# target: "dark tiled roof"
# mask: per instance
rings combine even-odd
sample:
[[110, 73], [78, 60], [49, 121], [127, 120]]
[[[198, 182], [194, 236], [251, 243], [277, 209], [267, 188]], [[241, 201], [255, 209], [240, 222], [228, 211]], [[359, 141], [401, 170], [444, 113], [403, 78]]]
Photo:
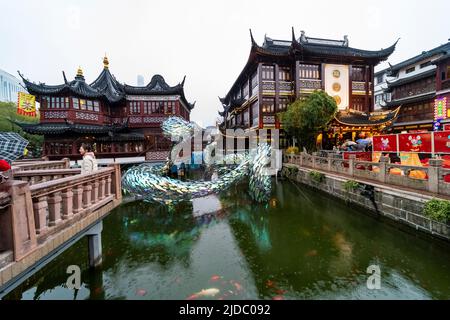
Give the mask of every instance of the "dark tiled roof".
[[429, 77], [434, 76], [435, 76], [436, 72], [436, 68], [434, 68], [421, 73], [419, 73], [409, 77], [405, 77], [397, 80], [392, 81], [386, 80], [386, 82], [388, 85], [388, 90], [401, 85], [415, 81]]
[[401, 98], [403, 99], [397, 99], [386, 103], [384, 107], [388, 108], [413, 103], [425, 101], [429, 100], [434, 98], [436, 94], [435, 92], [431, 92], [426, 94], [416, 96]]
[[442, 53], [444, 54], [448, 52], [450, 53], [450, 42], [447, 42], [447, 43], [439, 46], [428, 51], [425, 51], [418, 55], [394, 65], [389, 68], [389, 73], [392, 75], [396, 74], [399, 70], [406, 67], [417, 63], [421, 61], [432, 57], [438, 54]]
[[52, 95], [64, 93], [72, 93], [83, 97], [90, 98], [99, 98], [103, 96], [100, 92], [88, 85], [82, 75], [77, 75], [74, 80], [70, 82], [66, 82], [61, 85], [47, 85], [42, 83], [38, 84], [33, 83], [26, 79], [19, 73], [22, 78], [24, 83], [28, 90], [31, 94], [40, 95]]
[[89, 85], [101, 93], [107, 98], [109, 102], [116, 102], [122, 100], [124, 97], [123, 85], [116, 80], [114, 76], [113, 77], [108, 68], [104, 68], [97, 79], [92, 83]]
[[120, 125], [94, 125], [84, 124], [60, 123], [48, 123], [30, 124], [15, 122], [18, 125], [26, 132], [32, 134], [37, 134], [41, 135], [45, 134], [52, 135], [58, 135], [66, 133], [88, 133], [97, 134], [102, 133], [117, 132], [126, 129], [128, 125], [127, 123]]
[[185, 97], [184, 88], [185, 76], [182, 82], [174, 86], [169, 86], [161, 75], [154, 75], [148, 85], [141, 87], [122, 84], [110, 73], [109, 69], [106, 65], [95, 81], [90, 85], [86, 83], [83, 75], [77, 75], [73, 81], [67, 82], [65, 78], [65, 83], [60, 85], [47, 85], [42, 83], [36, 84], [26, 79], [19, 73], [25, 85], [30, 93], [36, 95], [55, 95], [67, 93], [72, 93], [87, 98], [104, 98], [112, 103], [117, 102], [125, 98], [126, 94], [133, 95], [180, 95], [182, 100], [191, 111], [194, 107], [196, 103], [189, 103]]
[[164, 79], [161, 75], [154, 75], [148, 85], [144, 87], [131, 86], [124, 84], [124, 92], [128, 94], [145, 94], [149, 95], [168, 94], [168, 93], [173, 94], [181, 93], [183, 89], [184, 79], [182, 83], [172, 87], [167, 84]]
[[380, 112], [376, 112], [368, 114], [360, 112], [354, 111], [341, 111], [335, 116], [335, 120], [342, 124], [352, 126], [372, 126], [381, 125], [394, 120], [397, 116], [400, 108], [390, 111]]
[[[379, 62], [387, 59], [394, 51], [398, 41], [388, 48], [375, 51], [357, 49], [348, 46], [348, 40], [346, 36], [344, 40], [323, 39], [319, 38], [306, 37], [302, 31], [302, 35], [298, 40], [293, 33], [291, 41], [283, 40], [276, 40], [266, 37], [263, 46], [259, 47], [261, 53], [265, 53], [277, 55], [287, 55], [294, 51], [299, 51], [303, 54], [319, 55], [346, 57], [369, 59], [374, 59]], [[253, 39], [253, 44], [257, 46]]]

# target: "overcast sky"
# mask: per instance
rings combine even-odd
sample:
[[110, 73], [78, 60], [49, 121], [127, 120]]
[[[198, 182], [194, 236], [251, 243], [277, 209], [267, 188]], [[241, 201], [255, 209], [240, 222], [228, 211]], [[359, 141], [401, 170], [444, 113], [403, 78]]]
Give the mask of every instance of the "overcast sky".
[[400, 37], [396, 52], [389, 59], [392, 64], [444, 43], [450, 38], [450, 0], [370, 1], [327, 1], [323, 0], [303, 1], [260, 0], [196, 1], [152, 1], [146, 0], [110, 1], [44, 1], [0, 0], [0, 68], [17, 75], [16, 70], [20, 70], [29, 80], [51, 84], [63, 83], [62, 70], [66, 72], [68, 78], [73, 80], [77, 67], [81, 66], [87, 81], [92, 82], [102, 70], [102, 59], [106, 51], [110, 64], [110, 69], [119, 81], [134, 85], [138, 74], [142, 74], [147, 84], [153, 74], [161, 74], [170, 85], [176, 85], [186, 74], [185, 93], [189, 102], [198, 101], [190, 118], [203, 126], [214, 124], [220, 104], [217, 97], [226, 94], [247, 61], [250, 48], [249, 28], [251, 28], [256, 41], [261, 45], [265, 34], [270, 38], [290, 40], [292, 25], [298, 37], [303, 29], [307, 36], [340, 39], [345, 35], [349, 36], [350, 46], [362, 49], [375, 50], [388, 47]]

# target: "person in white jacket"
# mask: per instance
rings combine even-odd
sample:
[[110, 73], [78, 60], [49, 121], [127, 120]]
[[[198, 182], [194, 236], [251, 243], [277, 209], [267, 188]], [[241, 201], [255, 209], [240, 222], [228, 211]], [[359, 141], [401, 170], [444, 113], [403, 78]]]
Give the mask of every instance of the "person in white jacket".
[[81, 164], [81, 174], [89, 173], [98, 169], [98, 164], [96, 159], [91, 145], [89, 144], [83, 143], [80, 147], [79, 151], [83, 158]]

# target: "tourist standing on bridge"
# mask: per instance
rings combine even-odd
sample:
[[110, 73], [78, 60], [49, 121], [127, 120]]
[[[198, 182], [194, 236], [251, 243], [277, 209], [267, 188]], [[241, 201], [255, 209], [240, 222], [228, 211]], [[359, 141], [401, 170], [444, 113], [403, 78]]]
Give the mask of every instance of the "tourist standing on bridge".
[[80, 147], [79, 151], [83, 158], [82, 160], [81, 167], [81, 174], [88, 173], [89, 173], [98, 169], [98, 164], [94, 154], [93, 149], [91, 145], [86, 143], [83, 143]]

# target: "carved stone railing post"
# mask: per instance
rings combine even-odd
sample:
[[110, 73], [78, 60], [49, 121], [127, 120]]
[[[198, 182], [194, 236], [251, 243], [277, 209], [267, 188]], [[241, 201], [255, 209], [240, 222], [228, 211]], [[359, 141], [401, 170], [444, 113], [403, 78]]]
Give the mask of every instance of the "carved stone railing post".
[[97, 178], [92, 185], [93, 186], [92, 189], [91, 201], [94, 205], [96, 203], [99, 197], [99, 182]]
[[32, 199], [29, 184], [26, 182], [12, 180], [5, 183], [0, 187], [1, 191], [7, 188], [12, 200], [7, 214], [9, 214], [9, 220], [11, 224], [10, 230], [13, 238], [13, 249], [15, 261], [19, 261], [22, 259], [37, 246], [36, 233]]
[[115, 163], [117, 164], [112, 164], [108, 166], [110, 167], [114, 167], [114, 172], [112, 173], [111, 180], [112, 178], [111, 185], [112, 192], [114, 193], [116, 199], [121, 199], [122, 197], [121, 177], [121, 175], [120, 164]]
[[68, 169], [70, 168], [70, 159], [68, 158], [64, 158], [61, 160], [65, 162], [64, 163], [63, 168]]
[[47, 196], [39, 197], [33, 204], [33, 207], [35, 224], [36, 234], [40, 234], [44, 233], [47, 229], [47, 217], [48, 207], [47, 198]]
[[106, 179], [105, 188], [105, 195], [106, 197], [111, 195], [111, 190], [112, 180], [111, 175], [108, 175]]
[[61, 203], [62, 201], [61, 192], [56, 192], [51, 194], [50, 194], [48, 198], [49, 216], [49, 227], [54, 226], [58, 224], [61, 220]]
[[433, 193], [439, 193], [439, 170], [442, 166], [443, 160], [441, 159], [429, 159], [428, 176], [428, 191], [429, 191]]
[[350, 176], [354, 176], [354, 169], [356, 158], [356, 156], [354, 155], [349, 155], [349, 166], [348, 173]]
[[62, 218], [65, 220], [71, 218], [73, 215], [73, 193], [71, 188], [67, 188], [69, 189], [64, 190], [61, 195], [62, 199]]
[[83, 211], [83, 186], [81, 185], [77, 185], [73, 190], [73, 213], [76, 214], [81, 213], [79, 212]]
[[381, 156], [379, 162], [379, 167], [378, 180], [383, 183], [387, 182], [386, 181], [386, 177], [387, 173], [386, 166], [389, 162], [390, 160], [390, 158], [385, 156]]
[[328, 153], [327, 156], [327, 171], [331, 172], [332, 170], [332, 161], [333, 155], [332, 153]]
[[84, 209], [88, 208], [91, 204], [92, 186], [90, 183], [86, 183], [83, 187], [83, 207]]
[[105, 178], [101, 178], [99, 184], [99, 200], [101, 200], [105, 198], [105, 190], [106, 182]]

